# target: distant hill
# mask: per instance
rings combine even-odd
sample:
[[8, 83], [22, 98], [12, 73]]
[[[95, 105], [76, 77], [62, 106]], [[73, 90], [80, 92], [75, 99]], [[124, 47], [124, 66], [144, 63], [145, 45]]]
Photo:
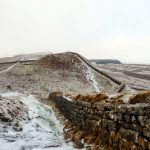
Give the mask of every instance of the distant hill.
[[38, 53], [26, 54], [21, 54], [10, 57], [0, 58], [0, 63], [12, 62], [16, 62], [22, 59], [23, 60], [25, 61], [30, 60], [38, 60], [47, 55], [48, 55], [48, 51], [47, 53], [45, 52], [40, 52], [42, 53]]
[[118, 60], [112, 59], [91, 59], [88, 61], [93, 62], [95, 62], [97, 64], [107, 64], [111, 63], [116, 64], [120, 64], [122, 63]]

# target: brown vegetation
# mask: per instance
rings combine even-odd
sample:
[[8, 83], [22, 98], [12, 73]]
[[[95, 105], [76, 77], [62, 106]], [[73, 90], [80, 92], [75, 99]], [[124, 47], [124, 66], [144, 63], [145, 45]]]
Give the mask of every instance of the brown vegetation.
[[92, 135], [89, 131], [89, 133], [86, 131], [80, 129], [79, 127], [75, 126], [69, 122], [67, 122], [66, 124], [65, 122], [64, 133], [65, 139], [69, 139], [73, 141], [76, 145], [76, 147], [81, 148], [85, 147], [84, 146], [84, 142], [85, 143], [89, 145], [88, 149], [91, 150], [104, 150], [104, 147], [102, 137], [97, 137], [96, 135]]
[[150, 91], [143, 91], [145, 92], [140, 92], [140, 93], [136, 95], [131, 97], [129, 101], [130, 104], [143, 103], [150, 103]]
[[53, 99], [57, 96], [62, 95], [62, 92], [58, 91], [55, 91], [49, 94], [49, 100]]
[[38, 62], [41, 66], [47, 68], [55, 70], [59, 70], [59, 74], [60, 78], [64, 79], [62, 80], [66, 80], [72, 76], [74, 80], [75, 79], [79, 80], [85, 83], [88, 83], [87, 79], [84, 73], [84, 71], [86, 68], [83, 64], [81, 60], [79, 58], [72, 54], [65, 52], [67, 53], [51, 54], [44, 57], [40, 60]]
[[56, 69], [60, 69], [64, 70], [65, 69], [70, 70], [76, 68], [75, 66], [80, 64], [81, 63], [80, 59], [76, 57], [73, 55], [66, 53], [62, 53], [64, 54], [58, 53], [60, 54], [51, 54], [46, 56], [40, 60], [40, 63], [46, 67]]
[[70, 95], [69, 97], [75, 100], [84, 101], [84, 102], [97, 103], [105, 103], [120, 104], [124, 104], [123, 98], [121, 98], [125, 95], [121, 94], [117, 95], [110, 98], [108, 94], [104, 93], [99, 93], [97, 94], [89, 94], [83, 95], [79, 94], [79, 95], [73, 97], [73, 96], [71, 97]]
[[110, 98], [111, 103], [116, 104], [124, 104], [123, 98], [121, 97], [125, 96], [123, 94], [119, 94], [119, 95], [114, 96]]
[[80, 100], [86, 102], [106, 102], [106, 101], [109, 97], [107, 94], [103, 93], [97, 93], [99, 94], [95, 94], [87, 95], [89, 94], [85, 95], [82, 95], [80, 94], [74, 97], [73, 99], [76, 100]]
[[[66, 94], [65, 96], [73, 100], [84, 101], [82, 102], [97, 103], [104, 103], [121, 104], [125, 104], [124, 100], [123, 99], [124, 96], [126, 96], [125, 94], [119, 93], [111, 97], [106, 93], [100, 93], [96, 94], [77, 94], [79, 95]], [[150, 91], [145, 91], [141, 92], [135, 95], [131, 96], [131, 98], [129, 98], [129, 102], [128, 102], [129, 104], [144, 103], [150, 103]], [[52, 93], [49, 95], [49, 99], [50, 97], [52, 98], [59, 95], [63, 96], [62, 95], [64, 94], [59, 91], [56, 91]]]

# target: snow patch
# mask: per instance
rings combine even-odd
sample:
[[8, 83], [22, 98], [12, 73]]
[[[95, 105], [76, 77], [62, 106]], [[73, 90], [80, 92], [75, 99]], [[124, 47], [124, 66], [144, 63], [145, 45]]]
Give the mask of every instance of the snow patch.
[[[78, 58], [83, 64], [87, 69], [86, 72], [86, 77], [88, 81], [92, 83], [94, 87], [96, 92], [98, 93], [102, 91], [101, 87], [100, 87], [95, 78], [91, 68], [80, 58], [78, 56]], [[80, 66], [75, 66], [78, 67]]]
[[0, 135], [0, 144], [1, 150], [17, 150], [24, 149], [41, 150], [45, 149], [54, 150], [73, 150], [77, 149], [73, 147], [73, 143], [72, 142], [66, 143], [63, 136], [63, 126], [62, 126], [52, 110], [52, 108], [46, 105], [42, 104], [32, 95], [28, 95], [15, 92], [11, 92], [7, 93], [0, 93], [1, 96], [2, 94], [2, 97], [9, 97], [14, 96], [12, 97], [17, 97], [27, 106], [29, 110], [28, 115], [29, 113], [29, 120], [20, 122], [22, 125], [23, 130], [19, 132], [14, 131], [10, 128], [7, 132], [2, 132]]
[[92, 82], [92, 83], [94, 87], [96, 92], [98, 92], [98, 93], [102, 91], [102, 90], [98, 84], [95, 78], [93, 73], [92, 72], [91, 68], [88, 66], [87, 67], [86, 75], [88, 76], [86, 76], [88, 81]]

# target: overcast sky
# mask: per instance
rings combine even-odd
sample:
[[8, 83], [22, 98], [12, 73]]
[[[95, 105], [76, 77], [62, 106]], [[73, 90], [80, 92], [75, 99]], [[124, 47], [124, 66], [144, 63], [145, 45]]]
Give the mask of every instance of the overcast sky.
[[150, 0], [0, 0], [0, 57], [11, 56], [16, 54], [40, 52], [43, 51], [59, 52], [68, 51], [76, 51], [88, 58], [109, 58], [118, 59], [124, 62], [135, 63], [150, 63]]

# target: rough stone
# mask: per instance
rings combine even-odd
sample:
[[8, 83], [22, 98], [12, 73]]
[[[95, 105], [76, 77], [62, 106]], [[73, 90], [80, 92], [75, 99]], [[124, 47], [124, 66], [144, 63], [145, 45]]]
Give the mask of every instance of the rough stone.
[[150, 118], [148, 113], [150, 112], [150, 104], [121, 104], [117, 105], [111, 104], [93, 104], [85, 102], [77, 101], [68, 101], [67, 99], [58, 97], [60, 98], [55, 97], [54, 100], [56, 104], [60, 110], [69, 121], [75, 125], [81, 130], [83, 130], [87, 132], [87, 133], [91, 135], [86, 141], [89, 143], [93, 142], [94, 139], [99, 139], [102, 143], [102, 141], [106, 143], [111, 145], [114, 149], [132, 149], [136, 150], [143, 149], [143, 150], [149, 148], [150, 150], [150, 143], [146, 142], [150, 140]]

